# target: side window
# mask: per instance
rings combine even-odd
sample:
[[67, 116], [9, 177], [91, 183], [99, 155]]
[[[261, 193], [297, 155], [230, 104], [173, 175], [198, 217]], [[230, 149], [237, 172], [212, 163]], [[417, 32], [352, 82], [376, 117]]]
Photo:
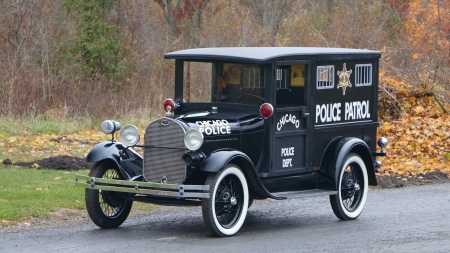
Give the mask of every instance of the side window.
[[285, 68], [281, 69], [277, 69], [278, 73], [279, 71], [278, 75], [280, 76], [280, 80], [277, 80], [276, 83], [276, 88], [279, 89], [289, 89], [290, 87], [290, 81], [288, 77], [290, 77], [291, 70], [288, 68]]
[[276, 86], [277, 89], [290, 89], [293, 87], [304, 87], [305, 81], [305, 64], [299, 64], [301, 65], [296, 65], [284, 66], [276, 70], [281, 72], [279, 74], [281, 79], [277, 81]]
[[317, 66], [317, 80], [316, 89], [320, 90], [321, 89], [333, 89], [334, 87], [334, 77], [335, 69], [333, 65], [328, 65], [330, 66]]
[[289, 65], [279, 66], [277, 70], [276, 93], [276, 107], [281, 108], [303, 106], [304, 104], [304, 90], [306, 75], [306, 69], [307, 65], [303, 64], [296, 65]]
[[367, 86], [371, 86], [372, 84], [372, 64], [356, 64], [355, 69], [356, 70], [355, 77], [355, 85], [356, 87]]

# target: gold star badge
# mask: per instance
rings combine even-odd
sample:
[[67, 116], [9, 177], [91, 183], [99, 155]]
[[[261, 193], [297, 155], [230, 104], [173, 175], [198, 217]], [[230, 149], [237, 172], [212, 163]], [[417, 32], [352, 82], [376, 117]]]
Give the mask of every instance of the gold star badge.
[[339, 76], [339, 82], [337, 86], [337, 88], [339, 88], [341, 87], [343, 91], [343, 95], [345, 95], [346, 88], [348, 87], [352, 87], [352, 85], [350, 82], [350, 76], [352, 72], [352, 70], [347, 71], [346, 67], [346, 63], [344, 63], [343, 66], [343, 70], [341, 71], [337, 71], [337, 75]]

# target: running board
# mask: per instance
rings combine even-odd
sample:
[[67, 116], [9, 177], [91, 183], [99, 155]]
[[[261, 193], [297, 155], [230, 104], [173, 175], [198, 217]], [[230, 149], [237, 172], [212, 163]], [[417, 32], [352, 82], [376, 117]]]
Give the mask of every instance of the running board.
[[276, 196], [288, 199], [311, 197], [325, 195], [333, 195], [337, 194], [337, 191], [324, 190], [318, 189], [316, 189], [314, 190], [296, 191], [284, 192], [271, 193]]

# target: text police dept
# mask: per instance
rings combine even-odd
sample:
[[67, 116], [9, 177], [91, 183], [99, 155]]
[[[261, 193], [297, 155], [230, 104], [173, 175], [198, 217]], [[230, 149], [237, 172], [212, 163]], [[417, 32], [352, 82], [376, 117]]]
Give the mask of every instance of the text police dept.
[[231, 128], [227, 120], [209, 120], [207, 121], [196, 121], [196, 123], [199, 127], [199, 131], [208, 135], [226, 134], [230, 134], [231, 132]]
[[[316, 105], [316, 116], [315, 123], [323, 123], [336, 122], [341, 121], [341, 103], [334, 103], [328, 104]], [[369, 101], [355, 101], [353, 102], [345, 102], [344, 108], [345, 110], [344, 117], [344, 121], [362, 119], [369, 119], [371, 115], [369, 109]]]
[[[295, 148], [293, 147], [286, 147], [281, 149], [281, 156], [283, 157], [294, 156], [294, 152]], [[284, 168], [288, 167], [292, 167], [292, 158], [286, 158], [282, 160], [282, 167]]]

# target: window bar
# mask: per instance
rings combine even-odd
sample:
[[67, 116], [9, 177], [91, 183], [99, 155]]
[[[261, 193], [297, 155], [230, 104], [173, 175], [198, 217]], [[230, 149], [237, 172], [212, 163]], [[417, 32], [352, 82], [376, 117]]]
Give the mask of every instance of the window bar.
[[363, 66], [361, 67], [362, 73], [362, 82], [363, 86], [364, 86], [366, 82], [365, 73], [366, 75], [365, 70], [365, 66]]
[[320, 86], [322, 89], [324, 84], [323, 81], [324, 83], [325, 73], [323, 67], [320, 72], [321, 72], [321, 76], [320, 81], [321, 79]]
[[248, 77], [247, 76], [248, 82], [248, 87], [251, 88], [251, 71], [248, 67], [247, 69], [247, 73]]
[[328, 87], [331, 88], [333, 84], [332, 83], [331, 81], [333, 77], [332, 74], [331, 68], [328, 68], [328, 78], [329, 76], [328, 81]]
[[253, 68], [253, 74], [254, 84], [254, 88], [258, 88], [259, 86], [259, 84], [255, 81], [257, 81], [256, 76], [256, 68]]

